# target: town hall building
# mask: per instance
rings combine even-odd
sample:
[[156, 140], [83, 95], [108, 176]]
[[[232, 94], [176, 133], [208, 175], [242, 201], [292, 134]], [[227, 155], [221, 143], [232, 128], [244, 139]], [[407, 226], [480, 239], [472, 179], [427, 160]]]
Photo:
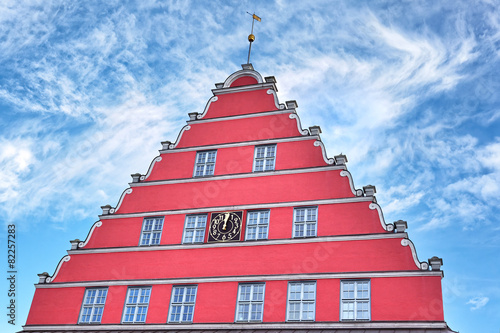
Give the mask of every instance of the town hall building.
[[70, 249], [51, 273], [41, 273], [23, 332], [225, 332], [401, 332], [452, 332], [444, 320], [441, 281], [443, 277], [442, 260], [436, 256], [422, 262], [406, 231], [407, 223], [401, 220], [391, 223], [385, 221], [372, 184], [356, 189], [344, 155], [329, 157], [321, 138], [320, 126], [304, 128], [297, 113], [295, 101], [279, 102], [275, 77], [262, 77], [250, 64], [245, 64], [222, 83], [218, 83], [203, 112], [190, 112], [188, 121], [174, 142], [165, 141], [145, 174], [136, 173], [115, 206], [103, 206], [99, 219], [91, 228], [85, 240], [72, 239]]

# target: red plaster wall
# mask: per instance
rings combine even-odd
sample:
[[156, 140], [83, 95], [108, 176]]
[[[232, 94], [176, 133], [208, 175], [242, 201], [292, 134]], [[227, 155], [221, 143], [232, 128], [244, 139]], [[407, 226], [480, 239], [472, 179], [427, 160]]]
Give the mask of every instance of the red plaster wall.
[[233, 83], [229, 86], [231, 87], [234, 87], [247, 85], [258, 84], [258, 82], [254, 77], [250, 76], [243, 76], [245, 77], [241, 77], [232, 82]]
[[221, 121], [202, 123], [190, 123], [191, 128], [183, 132], [179, 142], [177, 148], [189, 147], [228, 143], [291, 137], [301, 136], [298, 130], [297, 123], [297, 119], [289, 119], [289, 113], [285, 113], [252, 118], [234, 119], [229, 119], [223, 122]]
[[169, 285], [154, 285], [152, 286], [150, 302], [146, 319], [146, 323], [166, 323], [168, 318], [169, 305], [171, 300], [172, 285], [168, 284]]
[[70, 324], [75, 324], [78, 322], [78, 318], [85, 290], [85, 288], [63, 288], [61, 289], [36, 289], [30, 310], [27, 318], [26, 325]]
[[[371, 279], [371, 313], [372, 321], [443, 321], [442, 299], [438, 296], [441, 292], [441, 283], [439, 275], [425, 277], [395, 277]], [[62, 324], [76, 324], [83, 299], [85, 287], [77, 288], [37, 289], [27, 325]], [[231, 323], [235, 321], [236, 302], [238, 287], [238, 282], [199, 283], [193, 319], [193, 323]], [[316, 280], [316, 322], [334, 322], [340, 320], [340, 279]], [[266, 281], [263, 322], [284, 322], [286, 318], [288, 281]], [[163, 324], [167, 322], [173, 284], [153, 285], [146, 321], [150, 324]], [[110, 286], [108, 290], [108, 294], [101, 324], [117, 324], [121, 322], [127, 290], [127, 286]]]
[[[314, 146], [315, 139], [310, 140], [278, 143], [275, 169], [279, 170], [323, 166], [327, 165], [322, 156], [322, 151], [320, 147]], [[155, 163], [152, 171], [150, 175], [145, 181], [167, 180], [193, 177], [196, 154], [195, 150], [187, 152], [179, 152], [162, 154], [162, 161]], [[222, 148], [217, 149], [217, 154], [214, 175], [222, 175], [252, 172], [255, 145], [249, 146]], [[199, 151], [204, 151], [201, 147]]]
[[398, 320], [417, 321], [444, 321], [441, 282], [441, 276], [433, 276], [431, 277], [384, 278], [375, 278], [371, 280], [372, 314], [372, 320], [382, 321], [391, 320], [398, 317]]
[[[369, 209], [370, 202], [359, 202], [357, 203], [318, 205], [318, 212], [317, 236], [324, 236], [381, 233], [386, 233], [381, 224], [377, 211]], [[138, 246], [144, 217], [133, 217], [108, 220], [103, 220], [102, 226], [95, 229], [85, 249], [96, 248]], [[268, 234], [268, 239], [281, 239], [292, 238], [293, 222], [293, 207], [270, 208], [270, 220]], [[160, 244], [165, 245], [181, 244], [185, 222], [186, 214], [164, 216], [164, 225]], [[241, 240], [244, 241], [246, 216], [248, 211], [244, 210]], [[210, 220], [210, 211], [205, 212]]]
[[[122, 318], [123, 312], [126, 296], [127, 290], [127, 286], [108, 286], [108, 292], [101, 322], [103, 324], [113, 324], [120, 323]], [[79, 300], [80, 304], [83, 302], [83, 293], [82, 298]]]
[[275, 103], [273, 94], [267, 94], [267, 88], [253, 91], [230, 93], [232, 94], [222, 94], [217, 96], [218, 100], [214, 102], [210, 103], [209, 109], [203, 119], [207, 119], [221, 117], [254, 113], [277, 110]]
[[95, 281], [129, 279], [178, 278], [184, 277], [229, 276], [302, 273], [311, 272], [341, 272], [417, 270], [409, 247], [402, 247], [400, 238], [388, 239], [353, 241], [323, 242], [299, 244], [265, 245], [183, 249], [174, 250], [83, 254], [73, 254], [69, 262], [63, 263], [54, 282], [85, 281]]
[[[238, 282], [225, 282], [223, 283], [204, 283], [198, 285], [198, 291], [193, 321], [199, 323], [234, 322], [235, 318], [236, 300], [237, 296]], [[200, 300], [201, 305], [198, 305], [198, 300]]]
[[[269, 203], [324, 199], [353, 197], [348, 178], [340, 176], [340, 170], [324, 172], [316, 172], [300, 174], [271, 175], [263, 177], [217, 180], [201, 182], [168, 184], [145, 187], [134, 187], [132, 193], [125, 195], [123, 202], [115, 214], [123, 214], [128, 213], [208, 207], [229, 206], [247, 204]], [[275, 186], [268, 186], [274, 182]]]

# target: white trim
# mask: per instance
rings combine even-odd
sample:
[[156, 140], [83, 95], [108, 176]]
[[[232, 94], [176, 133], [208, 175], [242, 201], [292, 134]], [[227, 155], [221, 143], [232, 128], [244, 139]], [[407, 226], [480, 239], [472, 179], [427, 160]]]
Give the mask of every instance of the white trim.
[[310, 135], [312, 136], [289, 137], [285, 138], [271, 139], [257, 140], [240, 142], [232, 143], [227, 143], [211, 145], [201, 146], [197, 146], [181, 148], [177, 148], [174, 150], [159, 150], [160, 154], [173, 153], [184, 152], [188, 151], [209, 150], [217, 149], [222, 148], [227, 148], [247, 146], [268, 144], [275, 143], [282, 143], [299, 141], [310, 140], [315, 140], [319, 139], [319, 135]]
[[200, 182], [221, 180], [253, 178], [263, 176], [274, 176], [296, 174], [320, 172], [324, 172], [338, 170], [344, 170], [346, 166], [324, 166], [322, 167], [313, 167], [297, 169], [272, 170], [268, 171], [255, 171], [247, 173], [233, 174], [228, 175], [195, 177], [191, 178], [186, 178], [166, 180], [151, 181], [142, 183], [128, 183], [132, 187], [138, 187], [151, 186], [186, 183]]
[[342, 172], [341, 170], [340, 176], [345, 177], [347, 177], [349, 180], [350, 187], [353, 194], [354, 195], [357, 197], [362, 197], [363, 195], [363, 191], [360, 189], [355, 189], [351, 173], [346, 169], [345, 168]]
[[[138, 217], [145, 217], [163, 215], [192, 214], [211, 212], [219, 212], [237, 210], [264, 209], [302, 205], [310, 205], [333, 204], [343, 203], [364, 202], [372, 202], [372, 197], [354, 197], [350, 198], [322, 199], [314, 200], [270, 203], [254, 204], [243, 205], [223, 206], [212, 206], [188, 209], [170, 210], [146, 212], [129, 213], [108, 215], [101, 215], [99, 216], [101, 220], [112, 219]], [[262, 173], [258, 174], [262, 176]]]
[[291, 113], [295, 112], [293, 110], [286, 109], [282, 110], [276, 110], [268, 111], [253, 113], [227, 116], [212, 118], [196, 120], [190, 120], [186, 122], [189, 124], [198, 124], [215, 122], [235, 120], [252, 118], [278, 115]]
[[242, 77], [246, 77], [249, 76], [254, 78], [257, 80], [257, 84], [261, 84], [265, 82], [263, 80], [261, 75], [257, 71], [248, 69], [244, 69], [233, 73], [226, 79], [223, 85], [223, 88], [230, 88], [231, 84], [238, 79]]
[[142, 331], [157, 332], [161, 330], [171, 331], [172, 330], [208, 330], [212, 331], [229, 330], [245, 330], [268, 329], [278, 330], [281, 329], [295, 329], [299, 330], [318, 329], [342, 329], [346, 330], [351, 329], [393, 329], [397, 328], [404, 329], [447, 329], [448, 327], [445, 321], [386, 321], [382, 322], [376, 321], [370, 322], [304, 322], [262, 323], [197, 323], [188, 325], [184, 324], [134, 324], [130, 325], [126, 324], [75, 325], [27, 325], [23, 326], [23, 331], [89, 331], [110, 331], [115, 330], [120, 332], [127, 331]]
[[60, 260], [54, 274], [51, 276], [46, 278], [45, 283], [49, 283], [53, 281], [55, 279], [59, 272], [61, 268], [63, 263], [67, 262], [71, 259], [70, 255], [66, 255]]
[[74, 282], [68, 282], [52, 284], [36, 284], [35, 288], [40, 289], [64, 288], [85, 287], [133, 286], [156, 285], [167, 285], [169, 284], [176, 285], [210, 283], [233, 282], [243, 283], [248, 282], [287, 281], [309, 280], [344, 279], [361, 279], [384, 278], [395, 278], [418, 277], [441, 276], [442, 271], [417, 271], [391, 271], [369, 272], [328, 273], [314, 273], [271, 275], [254, 275], [232, 276], [197, 277], [187, 278], [174, 278], [134, 280], [116, 280], [96, 281]]
[[180, 140], [181, 139], [184, 132], [190, 130], [191, 128], [191, 126], [189, 125], [185, 125], [181, 130], [179, 134], [175, 143], [169, 145], [169, 149], [174, 149], [179, 144]]
[[381, 207], [376, 202], [372, 202], [369, 206], [369, 209], [374, 210], [375, 208], [378, 212], [380, 221], [383, 229], [389, 232], [393, 232], [394, 230], [394, 224], [391, 223], [389, 224], [386, 223], [383, 215]]
[[273, 94], [274, 98], [275, 105], [277, 109], [282, 110], [286, 109], [285, 108], [285, 104], [280, 104], [279, 101], [276, 91], [273, 89], [268, 89], [266, 93], [269, 94]]
[[335, 161], [334, 158], [328, 158], [327, 156], [326, 149], [322, 141], [318, 139], [314, 142], [314, 146], [318, 147], [318, 146], [320, 147], [322, 151], [322, 155], [325, 162], [326, 163], [330, 165], [334, 165]]
[[151, 163], [147, 173], [146, 175], [141, 175], [140, 180], [143, 181], [147, 179], [150, 175], [153, 169], [154, 165], [162, 160], [162, 157], [160, 156], [156, 156]]
[[[206, 115], [211, 104], [212, 103], [217, 101], [218, 99], [218, 97], [216, 96], [212, 96], [208, 101], [206, 105], [203, 113], [196, 116], [197, 119], [201, 119]], [[189, 124], [189, 121], [188, 122]]]
[[124, 199], [125, 195], [130, 194], [134, 191], [133, 190], [132, 188], [125, 189], [121, 196], [116, 207], [109, 210], [109, 214], [114, 214], [120, 207]]
[[79, 242], [78, 244], [78, 248], [82, 248], [86, 246], [90, 239], [93, 233], [96, 228], [102, 226], [102, 221], [98, 221], [96, 222], [95, 222], [93, 226], [92, 226], [90, 231], [85, 241], [83, 242]]
[[108, 248], [102, 248], [82, 250], [68, 250], [67, 252], [72, 255], [81, 254], [109, 253], [126, 252], [158, 251], [203, 249], [225, 247], [250, 247], [276, 245], [287, 245], [307, 243], [338, 242], [371, 240], [386, 239], [397, 239], [406, 237], [406, 233], [382, 233], [380, 234], [343, 235], [335, 236], [305, 237], [301, 238], [272, 239], [251, 241], [229, 242], [207, 243], [182, 244], [166, 245], [140, 246], [135, 246]]
[[411, 250], [413, 259], [414, 259], [415, 264], [420, 270], [424, 270], [425, 271], [429, 269], [429, 266], [427, 262], [420, 262], [418, 259], [418, 258], [415, 247], [412, 241], [407, 238], [405, 238], [401, 240], [401, 245], [404, 246], [409, 246]]
[[291, 113], [289, 116], [290, 119], [295, 119], [297, 122], [297, 126], [299, 133], [305, 136], [305, 135], [309, 135], [309, 131], [306, 129], [302, 129], [302, 128], [301, 124], [300, 119], [296, 113]]
[[213, 89], [211, 90], [214, 95], [230, 94], [231, 93], [245, 92], [266, 89], [276, 89], [277, 91], [275, 83], [272, 83], [264, 82], [262, 83], [257, 83], [249, 85], [240, 86], [232, 87], [219, 88]]

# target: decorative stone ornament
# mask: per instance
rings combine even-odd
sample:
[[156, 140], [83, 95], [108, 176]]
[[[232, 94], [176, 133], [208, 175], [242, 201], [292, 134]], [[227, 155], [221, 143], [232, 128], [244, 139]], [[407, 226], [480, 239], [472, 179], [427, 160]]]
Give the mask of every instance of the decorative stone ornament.
[[42, 284], [46, 283], [46, 280], [49, 276], [50, 275], [46, 272], [44, 272], [40, 274], [37, 274], [39, 278], [39, 283]]
[[365, 194], [365, 196], [374, 196], [374, 195], [376, 192], [376, 187], [372, 185], [368, 185], [363, 187], [363, 190]]
[[80, 242], [80, 240], [78, 239], [74, 239], [76, 240], [70, 240], [71, 246], [71, 250], [76, 250], [78, 249], [78, 245]]
[[287, 109], [296, 109], [298, 106], [297, 102], [294, 100], [290, 100], [285, 102]]
[[162, 150], [168, 150], [170, 145], [173, 143], [170, 141], [164, 141], [160, 143], [162, 144]]
[[320, 126], [313, 126], [309, 127], [310, 134], [313, 135], [318, 135], [322, 133], [321, 130]]
[[110, 210], [113, 208], [109, 205], [104, 205], [106, 206], [101, 206], [102, 211], [102, 215], [108, 215], [110, 214]]
[[131, 174], [132, 179], [132, 183], [138, 183], [140, 181], [141, 175], [140, 173], [134, 173], [136, 174]]
[[346, 165], [346, 164], [348, 161], [346, 155], [341, 154], [339, 155], [334, 156], [336, 166], [337, 165]]
[[396, 228], [396, 233], [403, 233], [408, 228], [407, 223], [408, 222], [401, 220], [397, 220], [399, 221], [394, 222], [394, 224]]
[[192, 113], [188, 113], [190, 120], [190, 121], [194, 121], [197, 120], [197, 117], [199, 113], [197, 112], [190, 112]]
[[433, 258], [428, 259], [429, 264], [430, 264], [432, 272], [433, 271], [437, 271], [441, 270], [441, 266], [443, 265], [443, 259], [436, 256], [431, 257]]
[[264, 78], [265, 82], [270, 83], [275, 83], [277, 82], [274, 76], [269, 76]]

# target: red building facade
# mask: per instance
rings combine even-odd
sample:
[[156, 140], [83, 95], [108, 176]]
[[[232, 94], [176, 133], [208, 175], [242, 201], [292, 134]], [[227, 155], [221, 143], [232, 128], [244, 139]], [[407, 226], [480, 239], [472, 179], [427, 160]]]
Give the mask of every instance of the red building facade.
[[441, 258], [433, 257], [427, 262], [420, 262], [406, 232], [406, 221], [386, 223], [374, 196], [375, 186], [355, 189], [343, 155], [328, 158], [317, 125], [304, 130], [296, 113], [297, 102], [293, 101], [279, 104], [274, 76], [263, 78], [249, 63], [217, 86], [203, 113], [194, 112], [174, 143], [166, 141], [145, 175], [133, 174], [130, 186], [122, 195], [116, 207], [104, 206], [100, 220], [93, 225], [85, 241], [73, 240], [67, 256], [63, 257], [53, 275], [41, 273], [24, 331], [29, 332], [125, 331], [302, 330], [327, 330], [331, 332], [376, 332], [386, 328], [391, 332], [451, 332], [444, 321], [441, 282]]

